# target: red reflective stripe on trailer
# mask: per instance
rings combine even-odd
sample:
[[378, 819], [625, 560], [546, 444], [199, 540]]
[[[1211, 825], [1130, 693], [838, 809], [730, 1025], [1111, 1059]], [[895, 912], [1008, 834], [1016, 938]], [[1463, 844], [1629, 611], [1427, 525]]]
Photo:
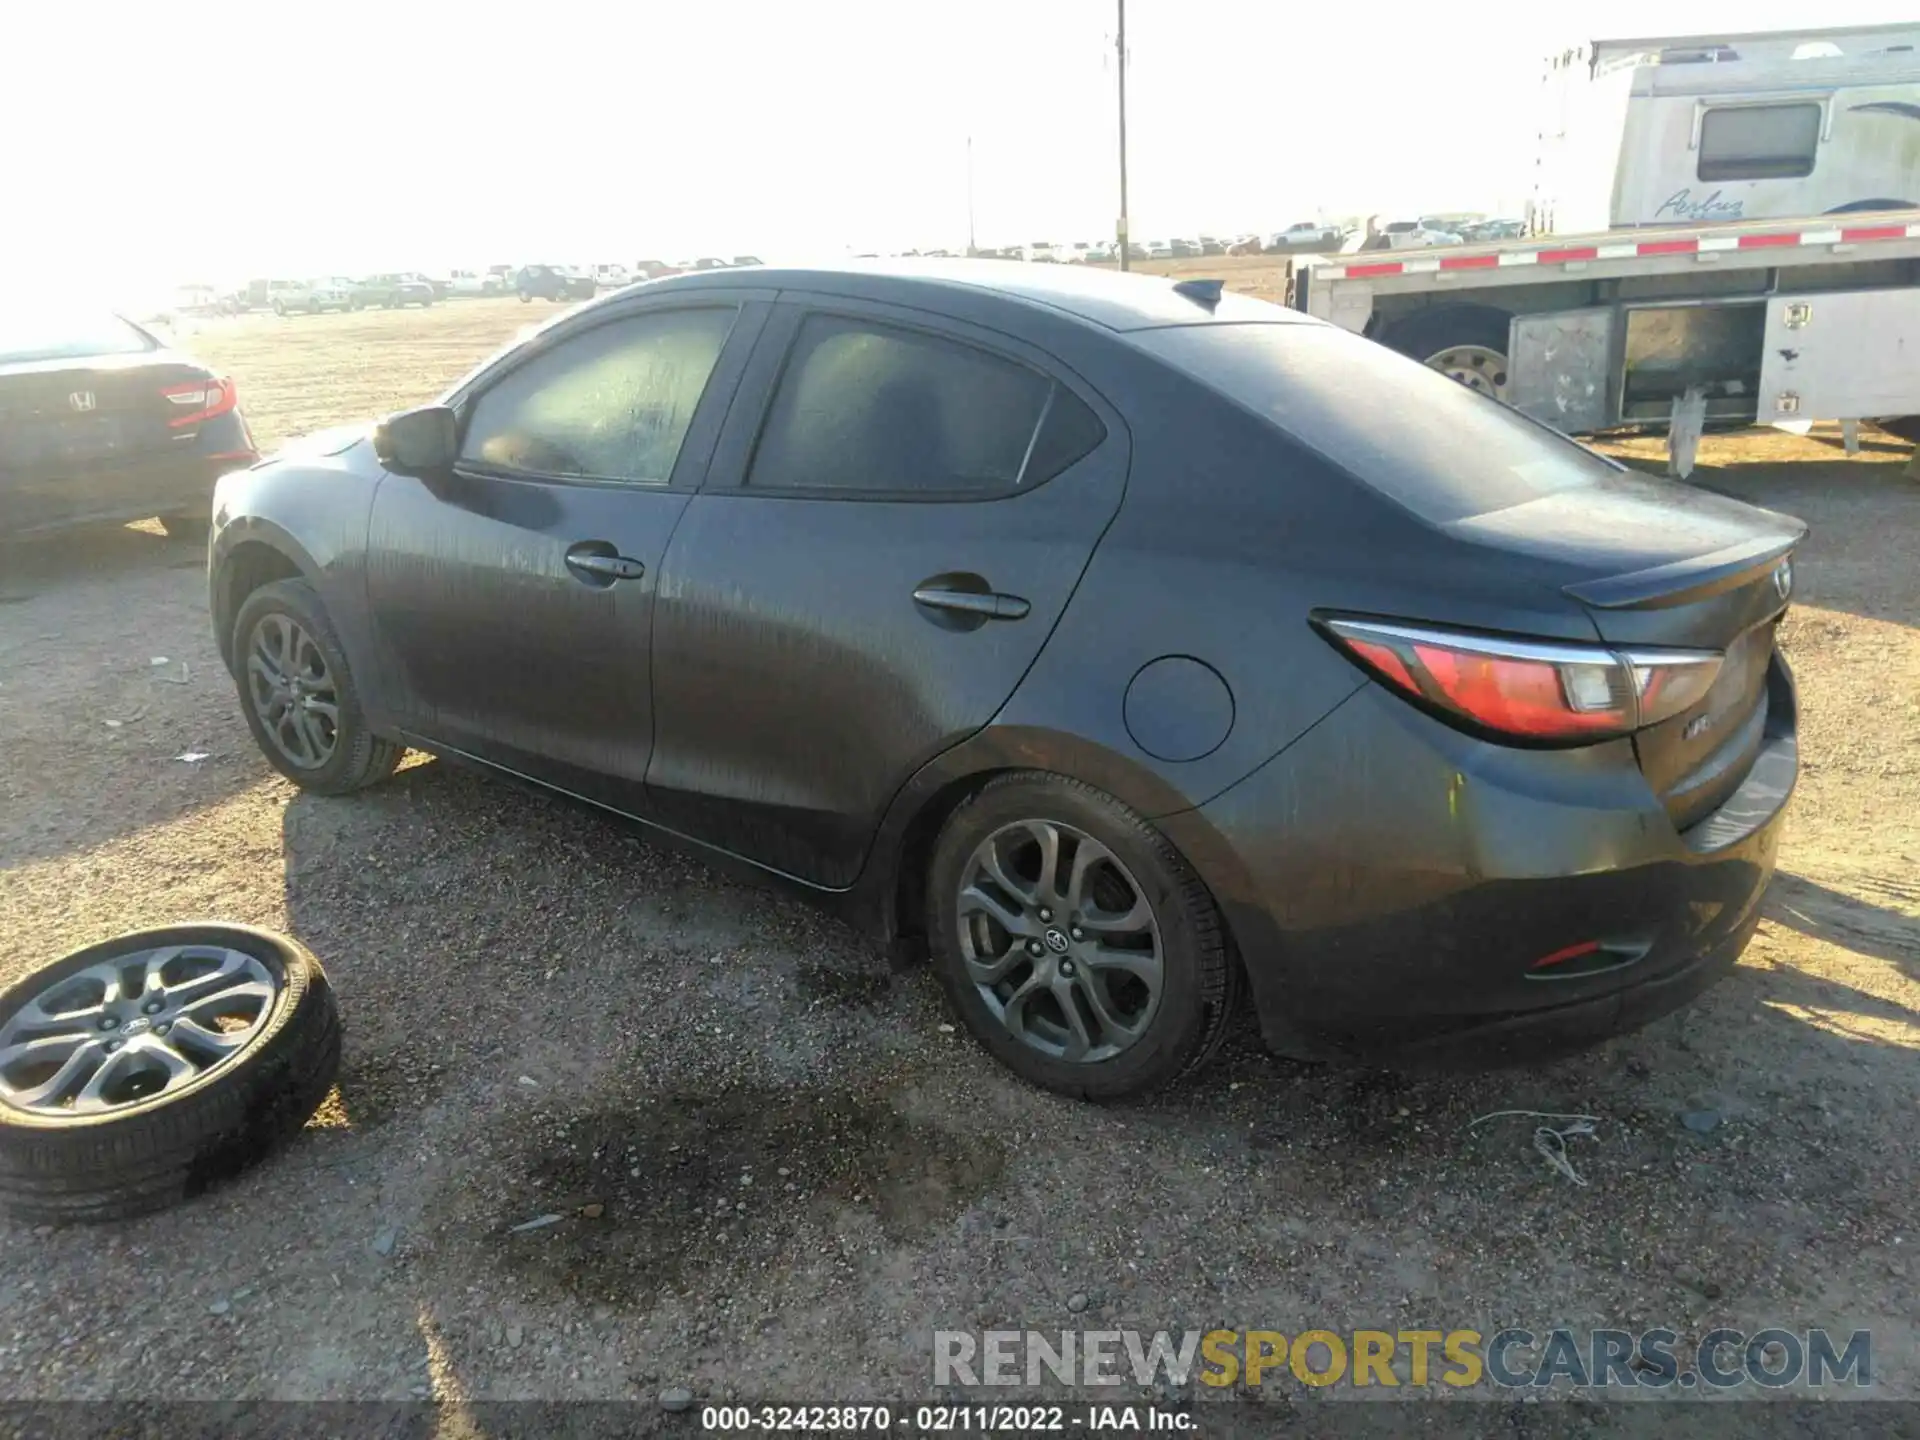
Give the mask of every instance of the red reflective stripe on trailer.
[[1400, 262], [1388, 262], [1344, 267], [1341, 278], [1362, 278], [1366, 277], [1397, 274], [1402, 272], [1404, 265]]
[[1538, 263], [1549, 264], [1597, 260], [1598, 247], [1589, 246], [1562, 249], [1543, 250], [1539, 252]]
[[1905, 239], [1908, 235], [1908, 228], [1904, 225], [1884, 225], [1878, 226], [1843, 228], [1840, 236], [1843, 242], [1852, 242]]
[[1797, 246], [1802, 243], [1802, 235], [1796, 234], [1766, 234], [1741, 236], [1738, 240], [1738, 249], [1785, 246]]
[[1439, 268], [1443, 270], [1455, 270], [1493, 268], [1499, 265], [1500, 255], [1467, 256], [1440, 259]]
[[1643, 242], [1636, 246], [1637, 253], [1642, 255], [1682, 254], [1697, 252], [1699, 243], [1697, 239]]

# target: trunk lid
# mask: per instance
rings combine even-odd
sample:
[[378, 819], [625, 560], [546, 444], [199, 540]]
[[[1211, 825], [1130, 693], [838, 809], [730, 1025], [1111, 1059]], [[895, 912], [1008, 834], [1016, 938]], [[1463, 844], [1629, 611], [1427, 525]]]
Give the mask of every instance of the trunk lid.
[[1620, 651], [1647, 648], [1713, 650], [1726, 657], [1712, 687], [1693, 707], [1633, 736], [1639, 764], [1678, 828], [1685, 830], [1721, 804], [1745, 778], [1766, 734], [1775, 631], [1792, 593], [1792, 552], [1806, 534], [1804, 522], [1718, 495], [1648, 477], [1624, 474], [1598, 484], [1549, 494], [1523, 504], [1454, 522], [1447, 527], [1457, 538], [1535, 557], [1568, 597], [1582, 604], [1600, 637]]
[[180, 413], [162, 394], [163, 388], [204, 378], [206, 370], [163, 349], [127, 355], [0, 364], [0, 474], [49, 472], [144, 461], [194, 438], [193, 428], [173, 429], [167, 422]]

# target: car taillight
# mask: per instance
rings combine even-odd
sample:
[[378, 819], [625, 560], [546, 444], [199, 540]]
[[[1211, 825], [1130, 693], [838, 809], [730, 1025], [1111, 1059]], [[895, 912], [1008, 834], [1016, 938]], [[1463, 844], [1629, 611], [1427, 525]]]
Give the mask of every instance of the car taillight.
[[233, 410], [237, 403], [237, 390], [231, 378], [210, 378], [162, 388], [161, 394], [181, 413], [169, 418], [168, 427], [177, 428], [198, 423]]
[[1448, 719], [1500, 737], [1545, 744], [1578, 744], [1624, 735], [1683, 713], [1709, 693], [1724, 658], [1716, 652], [1642, 649], [1620, 650], [1574, 643], [1515, 639], [1389, 622], [1325, 618], [1320, 627], [1366, 669], [1395, 690]]

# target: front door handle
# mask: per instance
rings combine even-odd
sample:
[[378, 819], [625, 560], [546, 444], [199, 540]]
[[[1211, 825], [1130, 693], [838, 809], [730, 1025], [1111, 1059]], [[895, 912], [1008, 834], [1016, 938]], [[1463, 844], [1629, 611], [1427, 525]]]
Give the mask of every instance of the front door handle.
[[566, 554], [565, 563], [576, 575], [590, 583], [610, 583], [620, 580], [642, 578], [645, 573], [645, 565], [640, 561], [629, 557], [577, 547]]
[[1003, 620], [1020, 620], [1030, 613], [1030, 603], [1023, 598], [1007, 594], [962, 590], [930, 585], [917, 588], [913, 593], [913, 599], [921, 605], [984, 619]]

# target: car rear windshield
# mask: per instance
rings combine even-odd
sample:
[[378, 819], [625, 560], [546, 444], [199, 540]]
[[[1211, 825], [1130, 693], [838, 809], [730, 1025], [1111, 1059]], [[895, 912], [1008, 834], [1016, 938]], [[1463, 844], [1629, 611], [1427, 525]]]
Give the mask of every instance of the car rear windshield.
[[1150, 353], [1274, 423], [1297, 441], [1432, 523], [1444, 524], [1597, 482], [1617, 473], [1611, 463], [1488, 397], [1389, 349], [1334, 326], [1318, 324], [1239, 323], [1182, 326], [1136, 332], [1129, 337]]
[[29, 363], [141, 352], [154, 348], [154, 342], [138, 328], [110, 313], [20, 312], [0, 311], [0, 364]]

